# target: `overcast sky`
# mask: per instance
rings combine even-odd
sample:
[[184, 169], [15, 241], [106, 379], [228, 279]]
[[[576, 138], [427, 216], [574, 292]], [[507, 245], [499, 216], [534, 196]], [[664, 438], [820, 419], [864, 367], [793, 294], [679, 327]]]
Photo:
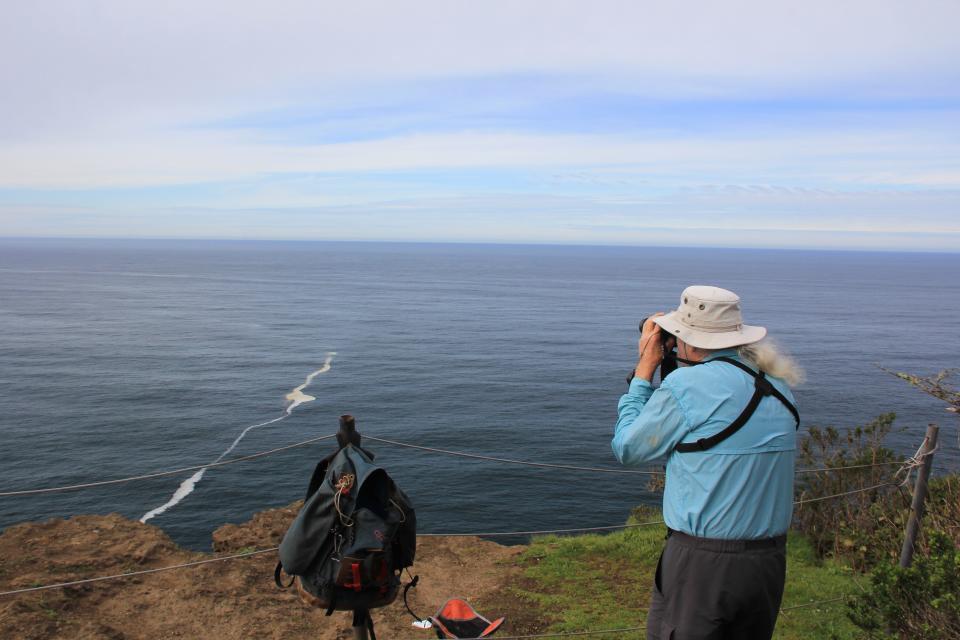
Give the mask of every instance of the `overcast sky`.
[[954, 0], [807, 2], [490, 1], [352, 2], [84, 2], [6, 2], [0, 24], [0, 236], [55, 236], [401, 240], [960, 250], [960, 4]]

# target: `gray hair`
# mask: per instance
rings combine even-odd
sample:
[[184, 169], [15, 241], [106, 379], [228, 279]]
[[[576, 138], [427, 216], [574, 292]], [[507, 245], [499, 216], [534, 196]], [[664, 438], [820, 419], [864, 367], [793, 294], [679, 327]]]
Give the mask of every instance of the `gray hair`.
[[741, 358], [753, 364], [762, 371], [769, 375], [783, 379], [789, 386], [794, 387], [802, 383], [805, 378], [805, 372], [795, 360], [781, 349], [775, 342], [768, 338], [758, 342], [737, 347]]

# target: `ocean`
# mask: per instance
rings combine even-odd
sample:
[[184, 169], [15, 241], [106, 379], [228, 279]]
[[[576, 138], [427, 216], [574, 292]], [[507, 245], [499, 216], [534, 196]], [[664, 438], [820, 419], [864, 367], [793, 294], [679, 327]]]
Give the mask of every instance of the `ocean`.
[[[713, 283], [740, 293], [747, 323], [762, 325], [807, 368], [808, 380], [797, 392], [804, 432], [810, 425], [853, 427], [887, 411], [899, 415], [890, 444], [902, 454], [914, 453], [931, 421], [941, 425], [942, 443], [934, 466], [941, 471], [959, 467], [957, 417], [879, 367], [925, 374], [960, 365], [960, 254], [552, 246], [229, 241], [4, 240], [0, 243], [0, 491], [83, 483], [213, 462], [335, 432], [340, 414], [354, 414], [361, 433], [432, 447], [551, 463], [615, 467], [609, 443], [625, 376], [636, 361], [637, 320], [653, 312], [675, 308], [684, 286]], [[642, 476], [572, 472], [454, 458], [369, 442], [379, 461], [413, 498], [421, 532], [503, 531], [615, 525], [623, 522], [634, 505], [657, 502]], [[325, 442], [254, 460], [194, 473], [72, 492], [0, 498], [0, 529], [20, 522], [114, 511], [161, 527], [183, 546], [208, 550], [213, 529], [301, 498], [315, 463], [333, 448]]]

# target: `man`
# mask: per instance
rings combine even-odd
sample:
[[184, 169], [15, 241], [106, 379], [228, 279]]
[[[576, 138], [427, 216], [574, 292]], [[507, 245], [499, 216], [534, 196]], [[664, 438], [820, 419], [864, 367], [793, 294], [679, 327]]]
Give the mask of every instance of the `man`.
[[[624, 465], [639, 465], [667, 455], [663, 513], [669, 535], [657, 568], [647, 627], [647, 640], [678, 638], [740, 638], [753, 640], [772, 637], [783, 591], [785, 572], [785, 536], [792, 514], [796, 430], [799, 420], [787, 381], [797, 383], [803, 374], [791, 360], [765, 341], [766, 328], [743, 324], [738, 295], [717, 287], [691, 286], [682, 293], [680, 308], [668, 314], [657, 314], [644, 323], [639, 344], [639, 360], [627, 393], [621, 397], [612, 449]], [[669, 374], [655, 390], [651, 381], [665, 354], [675, 346], [681, 367]]]

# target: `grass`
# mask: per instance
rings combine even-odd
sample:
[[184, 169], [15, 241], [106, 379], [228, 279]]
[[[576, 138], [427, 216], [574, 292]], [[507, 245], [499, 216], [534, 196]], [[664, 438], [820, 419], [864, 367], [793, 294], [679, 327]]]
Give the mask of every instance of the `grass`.
[[49, 620], [55, 622], [60, 621], [62, 617], [61, 611], [56, 608], [53, 604], [47, 602], [46, 598], [42, 594], [38, 600], [31, 602], [25, 602], [22, 606], [27, 610], [39, 613]]
[[[833, 559], [819, 560], [812, 545], [802, 535], [791, 532], [788, 539], [788, 557], [787, 576], [782, 608], [788, 609], [780, 613], [774, 638], [786, 640], [809, 638], [816, 638], [844, 640], [865, 637], [846, 616], [847, 607], [845, 601], [836, 601], [821, 605], [790, 609], [788, 607], [835, 599], [860, 591], [857, 575], [850, 566]], [[870, 582], [865, 576], [859, 581]]]
[[68, 573], [87, 574], [93, 572], [96, 567], [94, 565], [87, 563], [76, 563], [74, 564], [67, 564], [62, 566], [59, 570], [66, 574]]
[[[548, 536], [535, 539], [523, 556], [524, 579], [514, 594], [531, 603], [549, 622], [547, 630], [557, 632], [639, 627], [644, 627], [655, 567], [664, 543], [665, 530], [663, 524], [626, 530], [610, 534], [567, 537]], [[788, 544], [787, 578], [783, 603], [784, 608], [841, 597], [858, 589], [851, 569], [835, 561], [819, 561], [809, 543], [799, 535], [791, 534]], [[779, 617], [775, 637], [779, 640], [816, 639], [843, 640], [859, 638], [858, 631], [847, 618], [845, 601], [837, 601], [832, 603], [783, 611]], [[618, 638], [645, 639], [645, 631], [618, 634]], [[647, 512], [640, 515], [642, 522], [657, 519]]]

